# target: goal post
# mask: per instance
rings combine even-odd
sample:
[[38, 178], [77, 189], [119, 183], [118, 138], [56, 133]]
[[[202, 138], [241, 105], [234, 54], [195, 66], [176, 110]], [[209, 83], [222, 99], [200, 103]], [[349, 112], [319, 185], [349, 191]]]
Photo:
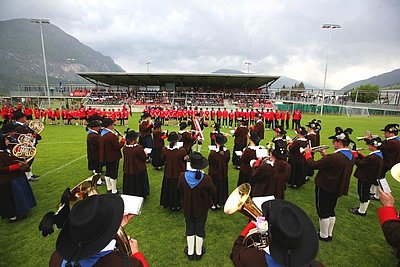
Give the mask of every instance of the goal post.
[[342, 110], [342, 115], [353, 116], [363, 116], [368, 117], [370, 116], [369, 111], [370, 110], [366, 107], [344, 107]]

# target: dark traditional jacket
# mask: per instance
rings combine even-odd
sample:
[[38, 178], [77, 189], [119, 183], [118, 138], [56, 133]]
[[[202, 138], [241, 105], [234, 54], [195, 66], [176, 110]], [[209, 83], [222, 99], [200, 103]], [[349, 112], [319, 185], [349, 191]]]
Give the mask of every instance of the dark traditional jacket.
[[[0, 150], [0, 184], [6, 183], [9, 182], [14, 179], [23, 175], [24, 175], [24, 171], [20, 170], [19, 166], [16, 165], [16, 160], [19, 160], [10, 153]], [[11, 168], [9, 167], [12, 166]]]
[[186, 162], [184, 159], [187, 154], [185, 149], [183, 147], [179, 148], [176, 145], [172, 150], [169, 146], [163, 148], [162, 153], [163, 159], [165, 164], [164, 173], [165, 178], [172, 179], [178, 179], [180, 174], [186, 170]]
[[303, 139], [298, 139], [294, 141], [293, 141], [292, 145], [289, 146], [289, 153], [290, 151], [289, 159], [295, 162], [300, 164], [305, 162], [304, 154], [300, 152], [300, 148], [306, 148], [308, 144], [307, 140]]
[[311, 143], [311, 147], [315, 147], [318, 146], [317, 141], [317, 135], [314, 133], [309, 133], [306, 137], [309, 142]]
[[100, 134], [92, 130], [91, 130], [87, 136], [87, 159], [90, 160], [99, 160], [99, 146]]
[[160, 138], [162, 137], [162, 133], [161, 129], [155, 129], [157, 130], [153, 130], [153, 148], [160, 148], [164, 147], [165, 144], [164, 139]]
[[139, 132], [141, 135], [142, 136], [146, 136], [151, 135], [151, 133], [152, 125], [146, 120], [145, 120], [141, 122], [139, 126]]
[[[126, 266], [133, 267], [147, 267], [148, 265], [142, 253], [138, 252], [133, 255], [128, 257], [116, 251], [113, 252], [101, 258], [94, 266], [97, 267], [106, 267], [113, 266], [117, 267], [121, 266], [122, 267]], [[52, 254], [49, 264], [49, 267], [60, 267], [63, 261], [63, 260], [60, 254], [56, 251]], [[127, 265], [123, 265], [125, 256], [128, 263]]]
[[364, 157], [360, 153], [358, 158], [356, 158], [356, 162], [354, 163], [358, 166], [357, 167], [356, 171], [354, 173], [354, 177], [363, 182], [371, 184], [378, 185], [377, 180], [377, 179], [381, 178], [381, 174], [383, 165], [383, 158], [379, 156], [379, 150], [378, 152], [372, 153], [369, 155]]
[[211, 151], [208, 157], [209, 167], [209, 169], [208, 174], [214, 179], [219, 179], [228, 178], [228, 165], [230, 158], [230, 152], [227, 148], [226, 151], [223, 151], [223, 154], [214, 150]]
[[398, 217], [395, 207], [386, 206], [378, 209], [378, 213], [382, 229], [387, 242], [390, 245], [397, 250], [397, 251], [396, 255], [399, 261], [398, 262], [397, 266], [400, 266], [400, 221]]
[[190, 216], [199, 217], [204, 216], [212, 205], [212, 196], [216, 190], [210, 176], [204, 173], [204, 177], [198, 185], [191, 189], [185, 178], [185, 172], [180, 174], [178, 184], [178, 188], [183, 194], [183, 207], [185, 216]]
[[384, 140], [380, 149], [382, 151], [383, 155], [383, 160], [384, 158], [382, 172], [381, 176], [384, 177], [387, 171], [389, 171], [395, 164], [400, 162], [400, 138], [396, 136], [396, 137]]
[[242, 146], [246, 146], [248, 141], [248, 128], [244, 126], [238, 126], [234, 133], [235, 140], [234, 138], [234, 143]]
[[255, 124], [254, 128], [255, 126], [255, 131], [261, 139], [264, 139], [264, 124], [262, 120], [260, 120]]
[[122, 158], [121, 149], [123, 147], [124, 143], [118, 141], [118, 137], [114, 134], [111, 132], [109, 132], [104, 135], [100, 136], [99, 143], [99, 161], [104, 163], [113, 162], [118, 160]]
[[138, 144], [133, 144], [135, 145], [126, 145], [123, 147], [124, 161], [123, 167], [124, 171], [124, 174], [137, 174], [145, 170], [146, 168], [146, 159], [147, 157], [142, 146]]
[[315, 161], [311, 158], [307, 160], [307, 164], [308, 164], [313, 168], [319, 170], [315, 178], [315, 182], [317, 186], [321, 188], [330, 193], [335, 194], [339, 197], [343, 195], [347, 195], [349, 187], [349, 183], [355, 161], [354, 157], [350, 159], [338, 151], [332, 154], [329, 154], [317, 161]]
[[252, 170], [250, 165], [250, 161], [254, 159], [256, 159], [256, 153], [255, 149], [252, 149], [248, 147], [246, 148], [245, 148], [241, 157], [241, 161], [240, 170], [244, 173], [248, 175], [250, 175]]
[[190, 150], [194, 143], [195, 139], [190, 132], [186, 131], [184, 131], [179, 133], [183, 136], [182, 137], [180, 141], [183, 142], [183, 146], [188, 154]]
[[284, 194], [286, 187], [286, 183], [290, 175], [291, 171], [291, 166], [286, 162], [282, 160], [277, 160], [273, 163], [263, 162], [260, 166], [255, 168], [252, 173], [254, 185], [251, 193], [252, 197], [267, 196], [274, 195], [275, 199], [284, 199]]

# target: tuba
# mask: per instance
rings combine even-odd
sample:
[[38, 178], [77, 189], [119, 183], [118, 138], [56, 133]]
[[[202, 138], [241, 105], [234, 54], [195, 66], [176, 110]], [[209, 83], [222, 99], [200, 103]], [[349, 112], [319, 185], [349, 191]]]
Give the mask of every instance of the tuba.
[[[238, 211], [243, 214], [251, 220], [257, 221], [257, 218], [263, 215], [262, 211], [257, 207], [250, 197], [251, 187], [250, 183], [243, 183], [232, 192], [225, 203], [224, 208], [224, 212], [229, 215], [230, 215]], [[267, 230], [262, 233], [258, 228], [253, 228], [246, 236], [243, 241], [243, 245], [247, 247], [255, 247], [261, 250], [269, 245], [268, 236]]]
[[37, 120], [34, 120], [29, 123], [29, 127], [34, 131], [35, 131], [35, 133], [39, 134], [43, 131], [44, 127], [44, 125], [40, 120], [36, 119]]

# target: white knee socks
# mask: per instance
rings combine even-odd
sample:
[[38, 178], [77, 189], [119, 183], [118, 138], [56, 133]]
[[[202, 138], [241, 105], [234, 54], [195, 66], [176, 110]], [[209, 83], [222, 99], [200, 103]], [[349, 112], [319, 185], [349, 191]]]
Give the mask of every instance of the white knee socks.
[[202, 237], [196, 236], [196, 255], [202, 255], [203, 239]]
[[110, 179], [111, 188], [112, 192], [110, 193], [115, 194], [117, 193], [117, 179]]
[[320, 237], [324, 238], [328, 238], [329, 234], [328, 235], [328, 231], [330, 224], [330, 218], [321, 219], [320, 217], [319, 221], [320, 229], [320, 234], [319, 232]]
[[370, 201], [366, 201], [368, 202], [361, 202], [358, 210], [359, 213], [365, 214], [369, 205]]
[[335, 225], [336, 218], [335, 216], [333, 217], [329, 217], [329, 223], [328, 232], [328, 236], [332, 237], [334, 225]]
[[112, 179], [109, 177], [105, 176], [105, 179], [107, 190], [108, 191], [112, 190], [112, 186], [110, 180]]
[[193, 255], [194, 253], [195, 241], [195, 237], [194, 235], [192, 236], [187, 236], [188, 253], [188, 255]]

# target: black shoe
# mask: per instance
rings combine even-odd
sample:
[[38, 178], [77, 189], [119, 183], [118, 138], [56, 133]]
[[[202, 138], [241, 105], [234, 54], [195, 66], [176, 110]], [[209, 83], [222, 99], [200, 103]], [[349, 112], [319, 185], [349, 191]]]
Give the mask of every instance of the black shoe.
[[371, 195], [370, 197], [370, 201], [371, 200], [379, 201], [379, 199], [374, 196], [376, 195]]
[[213, 205], [210, 209], [213, 211], [216, 211], [217, 209], [217, 207]]
[[319, 240], [323, 241], [324, 242], [331, 242], [333, 240], [331, 236], [330, 238], [329, 236], [326, 238], [321, 237], [318, 233]]
[[358, 208], [350, 208], [349, 211], [350, 212], [356, 215], [362, 216], [366, 216], [366, 213], [360, 213]]
[[110, 194], [112, 193], [112, 190], [107, 190], [107, 193]]
[[32, 178], [36, 179], [40, 177], [40, 175], [33, 174], [31, 178]]
[[204, 254], [205, 254], [206, 250], [206, 249], [203, 245], [202, 250], [202, 254], [201, 255], [197, 255], [196, 253], [195, 257], [196, 261], [202, 260], [201, 259]]
[[190, 255], [188, 253], [188, 248], [187, 245], [184, 249], [184, 253], [186, 257], [187, 257], [189, 261], [193, 261], [195, 259], [195, 255], [194, 254]]
[[39, 181], [39, 178], [36, 177], [36, 179], [33, 175], [32, 177], [28, 179], [28, 181], [33, 182]]
[[24, 216], [16, 216], [8, 219], [8, 222], [11, 223], [17, 222], [22, 220], [26, 219], [26, 215], [22, 215]]

